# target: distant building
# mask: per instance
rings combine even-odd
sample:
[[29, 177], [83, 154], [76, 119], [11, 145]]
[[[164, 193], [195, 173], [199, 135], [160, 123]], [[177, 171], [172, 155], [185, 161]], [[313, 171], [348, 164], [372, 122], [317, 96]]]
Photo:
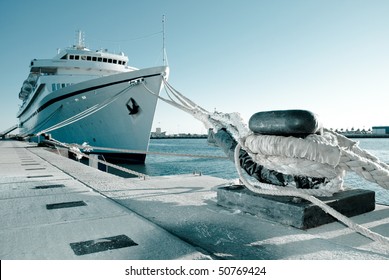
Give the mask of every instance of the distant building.
[[372, 129], [372, 134], [387, 135], [389, 135], [389, 126], [373, 126]]
[[166, 131], [162, 132], [162, 129], [159, 127], [157, 127], [155, 132], [151, 132], [151, 138], [165, 138], [166, 136]]

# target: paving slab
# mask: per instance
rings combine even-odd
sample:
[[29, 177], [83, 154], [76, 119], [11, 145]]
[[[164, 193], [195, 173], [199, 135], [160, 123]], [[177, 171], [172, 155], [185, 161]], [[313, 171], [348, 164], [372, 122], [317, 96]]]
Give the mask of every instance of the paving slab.
[[[189, 245], [152, 224], [144, 220], [140, 220], [138, 216], [133, 214], [118, 216], [114, 216], [103, 218], [89, 219], [52, 224], [38, 225], [29, 227], [0, 230], [0, 258], [3, 260], [7, 259], [30, 260], [36, 259], [67, 260], [71, 259], [76, 260], [88, 259], [97, 260], [118, 260], [135, 259], [139, 260], [178, 259], [206, 259], [207, 257], [195, 250]], [[107, 238], [124, 234], [138, 245], [112, 250], [107, 250], [81, 255], [77, 255], [73, 250], [70, 244], [78, 243], [93, 240], [97, 243], [103, 241]]]
[[0, 184], [0, 199], [6, 199], [22, 197], [27, 197], [40, 196], [61, 194], [65, 193], [80, 192], [85, 192], [85, 185], [78, 181], [73, 178], [69, 178], [62, 180], [55, 180], [33, 181], [16, 182], [12, 183], [6, 183]]

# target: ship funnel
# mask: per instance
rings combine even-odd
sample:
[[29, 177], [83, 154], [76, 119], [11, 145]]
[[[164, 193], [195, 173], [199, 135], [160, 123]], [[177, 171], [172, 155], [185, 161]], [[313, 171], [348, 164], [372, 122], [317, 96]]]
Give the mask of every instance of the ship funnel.
[[78, 30], [77, 33], [77, 43], [75, 47], [78, 49], [84, 49], [85, 47], [85, 38], [84, 33], [80, 30]]

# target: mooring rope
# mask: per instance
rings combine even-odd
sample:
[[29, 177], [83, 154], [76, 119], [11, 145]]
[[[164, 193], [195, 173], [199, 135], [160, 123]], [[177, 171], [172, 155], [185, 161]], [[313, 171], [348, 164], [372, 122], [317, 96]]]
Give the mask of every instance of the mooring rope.
[[[53, 118], [63, 107], [63, 105], [60, 105], [57, 109], [52, 112], [48, 117], [41, 122], [35, 127], [30, 129], [26, 132], [18, 136], [24, 137], [28, 136], [32, 130], [36, 130], [34, 129], [39, 128], [46, 124], [49, 120]], [[37, 110], [33, 115], [34, 117], [34, 114], [37, 114]]]
[[67, 149], [76, 155], [77, 155], [80, 160], [83, 156], [84, 157], [97, 162], [124, 172], [138, 177], [145, 180], [149, 178], [149, 176], [140, 172], [134, 171], [134, 170], [117, 165], [111, 163], [91, 156], [86, 153], [81, 152], [82, 149], [88, 152], [97, 150], [112, 151], [125, 153], [146, 154], [168, 156], [172, 156], [187, 157], [198, 158], [221, 159], [229, 159], [225, 156], [204, 155], [196, 154], [172, 153], [155, 152], [151, 151], [137, 150], [123, 149], [111, 148], [92, 146], [85, 144], [81, 145], [75, 144], [64, 143], [52, 138], [52, 139], [42, 141], [45, 143], [52, 145], [56, 147], [59, 146]]
[[[310, 144], [317, 143], [320, 150], [324, 144], [328, 150], [336, 154], [332, 159], [326, 158], [321, 158], [323, 154], [317, 153], [318, 149], [308, 150], [302, 151], [296, 148], [294, 154], [288, 156], [286, 150], [273, 156], [274, 145], [267, 145], [273, 152], [266, 150], [265, 155], [255, 148], [259, 147], [246, 140], [251, 138], [258, 139], [263, 136], [251, 133], [243, 122], [238, 113], [227, 114], [217, 113], [211, 113], [202, 108], [176, 90], [164, 79], [165, 86], [177, 100], [160, 98], [162, 100], [190, 114], [197, 119], [203, 122], [206, 127], [216, 130], [223, 128], [229, 132], [237, 143], [234, 157], [236, 169], [243, 184], [251, 191], [255, 193], [282, 196], [292, 196], [304, 199], [318, 206], [326, 212], [353, 230], [373, 240], [389, 246], [389, 238], [383, 236], [355, 223], [350, 219], [327, 205], [313, 195], [317, 196], [336, 192], [342, 189], [345, 171], [353, 171], [364, 178], [374, 182], [385, 188], [389, 187], [389, 168], [386, 164], [381, 162], [375, 157], [357, 147], [355, 143], [344, 137], [323, 129], [326, 133], [325, 137], [313, 135], [309, 138]], [[318, 190], [292, 189], [288, 187], [281, 188], [268, 184], [258, 182], [259, 188], [253, 186], [243, 176], [239, 160], [239, 153], [240, 149], [246, 150], [256, 163], [280, 172], [288, 170], [289, 174], [299, 174], [309, 176], [317, 175], [328, 176], [331, 180]], [[304, 141], [300, 143], [300, 147], [309, 143]], [[329, 174], [323, 174], [319, 172], [329, 172]], [[285, 145], [277, 145], [276, 147], [282, 147]], [[153, 95], [159, 96], [149, 90]], [[279, 141], [280, 137], [274, 140]]]
[[113, 148], [94, 146], [87, 145], [83, 145], [71, 144], [74, 146], [78, 147], [78, 148], [87, 150], [92, 151], [100, 150], [103, 151], [111, 151], [124, 153], [135, 154], [157, 155], [168, 156], [186, 157], [197, 158], [221, 159], [228, 159], [228, 157], [226, 156], [222, 156], [208, 155], [200, 154], [178, 153], [171, 153], [163, 152], [151, 151], [141, 150], [125, 149]]
[[124, 172], [133, 175], [137, 176], [138, 178], [145, 179], [149, 178], [149, 176], [140, 172], [135, 171], [121, 166], [110, 163], [106, 161], [95, 158], [87, 154], [80, 151], [79, 147], [83, 147], [81, 146], [76, 144], [72, 144], [64, 143], [54, 139], [50, 139], [52, 140], [44, 140], [45, 143], [52, 145], [56, 147], [59, 146], [68, 149], [68, 150], [76, 155], [79, 160], [83, 157], [84, 157], [97, 162]]
[[99, 104], [95, 104], [95, 105], [91, 107], [86, 109], [79, 113], [70, 117], [69, 118], [39, 132], [35, 135], [40, 135], [46, 133], [56, 130], [81, 120], [99, 111], [107, 106], [116, 100], [123, 94], [139, 83], [130, 83], [127, 87], [122, 90], [111, 97], [108, 98]]
[[369, 181], [373, 182], [386, 189], [389, 189], [389, 166], [368, 153], [354, 146], [349, 147], [351, 143], [339, 143], [337, 136], [330, 131], [326, 130], [323, 135], [313, 135], [304, 139], [300, 138], [268, 135], [252, 134], [246, 137], [242, 146], [256, 162], [271, 170], [275, 170], [281, 173], [333, 179], [342, 176], [342, 172], [347, 171], [352, 171]]
[[259, 188], [250, 183], [243, 175], [239, 160], [239, 155], [241, 147], [240, 144], [237, 144], [234, 155], [235, 162], [235, 166], [238, 173], [240, 179], [246, 188], [255, 193], [263, 195], [282, 196], [288, 196], [301, 198], [311, 202], [321, 208], [325, 212], [332, 216], [353, 230], [373, 240], [389, 246], [389, 238], [386, 237], [372, 231], [367, 228], [360, 225], [354, 222], [350, 219], [344, 215], [340, 213], [322, 201], [311, 194], [307, 193], [306, 190], [287, 188], [289, 187], [279, 187], [269, 184], [259, 182], [255, 182], [259, 185]]

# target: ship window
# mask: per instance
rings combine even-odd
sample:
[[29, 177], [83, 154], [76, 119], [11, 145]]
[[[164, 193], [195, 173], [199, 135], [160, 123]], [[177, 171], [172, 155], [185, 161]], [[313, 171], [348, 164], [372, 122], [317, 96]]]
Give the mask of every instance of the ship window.
[[92, 61], [97, 61], [97, 57], [92, 57]]
[[102, 60], [101, 56], [100, 58], [99, 56], [98, 61], [101, 62]]
[[75, 55], [75, 60], [79, 60], [79, 55]]
[[55, 91], [56, 89], [56, 85], [54, 84], [52, 84], [52, 91]]
[[81, 56], [81, 60], [86, 60], [86, 56]]
[[117, 64], [117, 60], [113, 60], [113, 63], [116, 64]]
[[108, 63], [112, 63], [112, 59], [108, 59]]
[[107, 58], [103, 58], [103, 62], [107, 62]]
[[65, 86], [64, 82], [62, 85], [61, 83], [61, 87], [64, 88]]
[[91, 61], [91, 57], [89, 56], [87, 56], [87, 60], [90, 61]]
[[74, 60], [74, 55], [69, 55], [69, 59]]

